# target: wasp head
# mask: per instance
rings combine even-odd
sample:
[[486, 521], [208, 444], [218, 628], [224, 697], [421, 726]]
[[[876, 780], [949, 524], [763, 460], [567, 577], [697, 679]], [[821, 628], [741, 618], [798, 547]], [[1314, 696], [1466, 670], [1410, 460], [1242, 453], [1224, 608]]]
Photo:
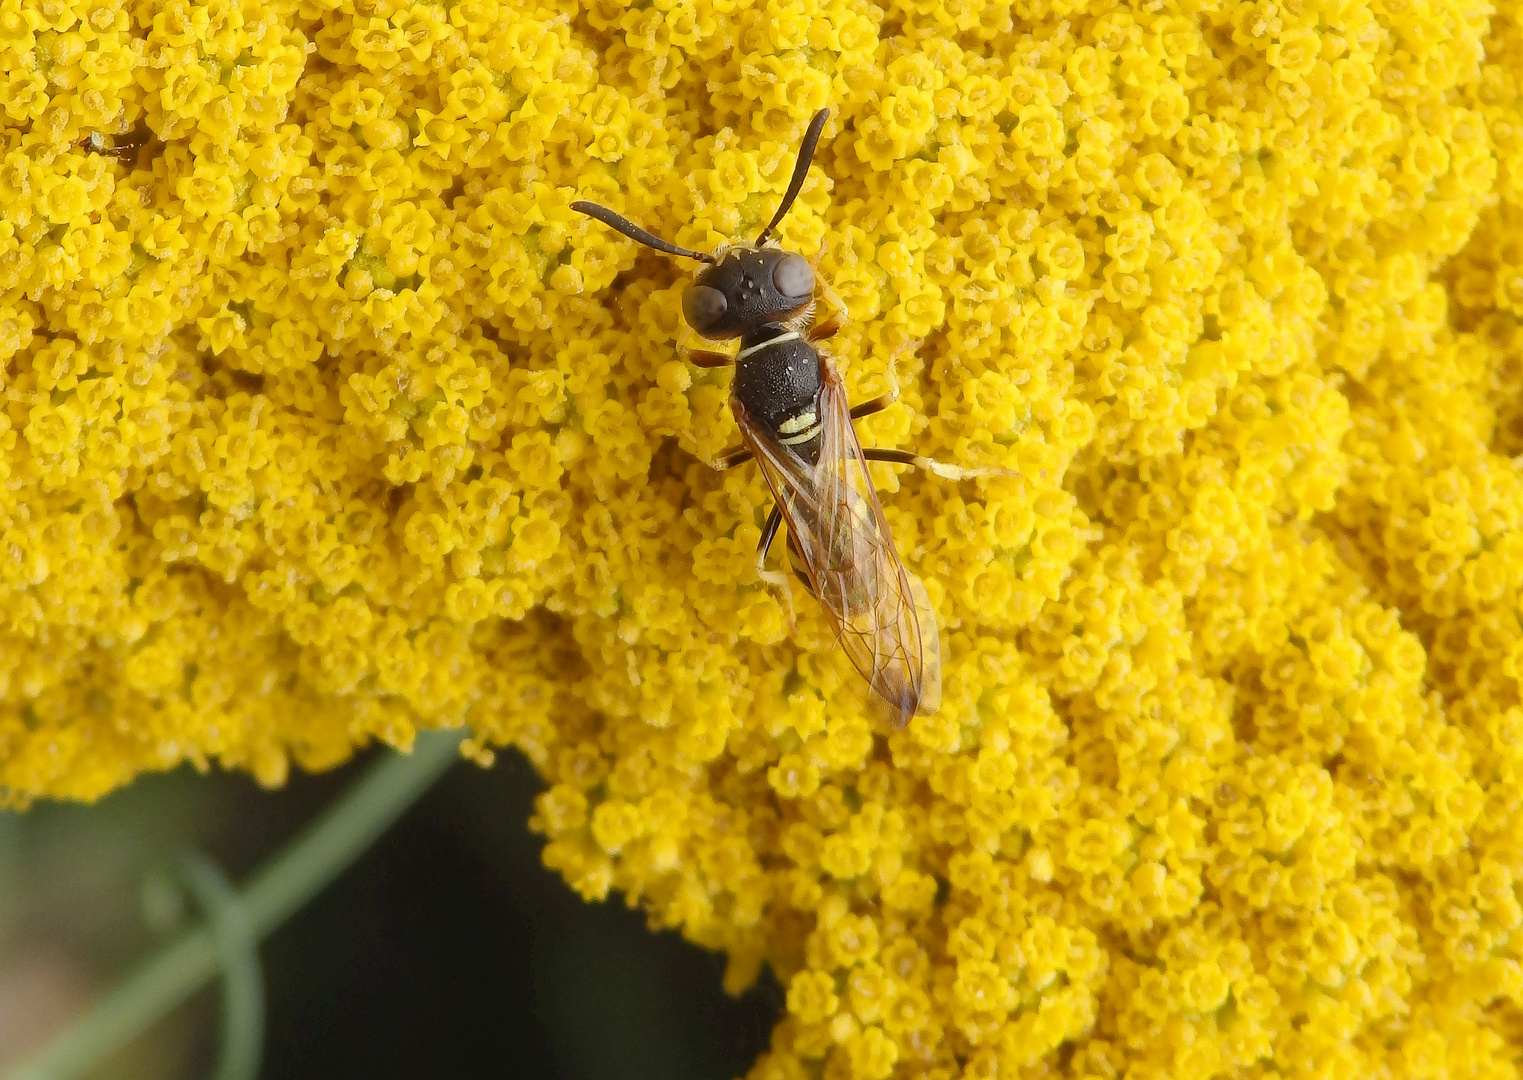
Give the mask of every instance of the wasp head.
[[684, 293], [683, 304], [685, 319], [698, 334], [715, 341], [742, 336], [750, 329], [800, 313], [812, 301], [815, 284], [814, 270], [806, 258], [767, 242], [801, 190], [817, 144], [830, 111], [822, 108], [815, 114], [804, 136], [790, 182], [775, 215], [753, 243], [733, 245], [710, 254], [677, 246], [646, 231], [607, 207], [581, 200], [570, 203], [572, 209], [599, 220], [632, 239], [658, 251], [708, 264]]
[[683, 314], [694, 331], [707, 338], [717, 340], [737, 337], [762, 324], [778, 322], [803, 310], [813, 299], [816, 278], [812, 266], [803, 256], [776, 248], [735, 247], [721, 255], [715, 263], [704, 268], [683, 295]]

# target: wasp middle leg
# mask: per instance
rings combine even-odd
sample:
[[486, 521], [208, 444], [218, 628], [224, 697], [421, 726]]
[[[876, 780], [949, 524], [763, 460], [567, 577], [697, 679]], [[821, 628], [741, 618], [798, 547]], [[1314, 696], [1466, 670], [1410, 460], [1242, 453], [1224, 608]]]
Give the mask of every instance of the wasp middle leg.
[[889, 407], [897, 401], [899, 394], [897, 383], [889, 391], [854, 407], [850, 411], [850, 418], [854, 420], [875, 414]]
[[[880, 412], [895, 403], [899, 395], [899, 389], [896, 381], [887, 392], [854, 407], [850, 411], [850, 418], [854, 420]], [[725, 471], [752, 459], [752, 452], [743, 444], [726, 450], [708, 464], [717, 471]]]
[[719, 457], [709, 463], [710, 467], [717, 471], [726, 471], [751, 459], [753, 455], [750, 449], [743, 445], [739, 445], [728, 449], [722, 452]]
[[[849, 416], [853, 420], [872, 415], [889, 407], [897, 401], [899, 394], [898, 384], [895, 380], [887, 392], [851, 408]], [[708, 464], [717, 471], [724, 471], [744, 463], [752, 458], [752, 452], [744, 444], [725, 450], [714, 460]]]
[[887, 391], [850, 409], [850, 418], [854, 420], [877, 413], [893, 405], [900, 397], [900, 386], [897, 376], [897, 356], [904, 348], [900, 348], [890, 355], [884, 377], [888, 385]]

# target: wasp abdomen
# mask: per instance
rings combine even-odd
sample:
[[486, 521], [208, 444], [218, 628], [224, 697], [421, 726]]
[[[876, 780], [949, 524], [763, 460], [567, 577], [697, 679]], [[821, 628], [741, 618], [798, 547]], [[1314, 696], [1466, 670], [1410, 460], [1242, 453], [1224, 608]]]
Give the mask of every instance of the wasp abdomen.
[[819, 402], [822, 380], [820, 354], [796, 331], [777, 324], [768, 324], [742, 337], [731, 394], [743, 407], [746, 414], [775, 434], [780, 441], [800, 457], [812, 464], [817, 463], [823, 422]]

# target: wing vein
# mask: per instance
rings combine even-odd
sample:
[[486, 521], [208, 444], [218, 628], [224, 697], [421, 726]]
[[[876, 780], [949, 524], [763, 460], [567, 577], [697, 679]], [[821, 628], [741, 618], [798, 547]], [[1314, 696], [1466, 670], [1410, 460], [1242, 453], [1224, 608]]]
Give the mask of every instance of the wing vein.
[[812, 465], [748, 416], [741, 402], [732, 398], [732, 409], [780, 509], [813, 594], [832, 623], [838, 643], [890, 711], [890, 722], [901, 728], [917, 712], [934, 712], [940, 701], [938, 630], [923, 584], [904, 568], [895, 547], [852, 424], [844, 387], [836, 370], [821, 360], [821, 401], [822, 440], [817, 464]]

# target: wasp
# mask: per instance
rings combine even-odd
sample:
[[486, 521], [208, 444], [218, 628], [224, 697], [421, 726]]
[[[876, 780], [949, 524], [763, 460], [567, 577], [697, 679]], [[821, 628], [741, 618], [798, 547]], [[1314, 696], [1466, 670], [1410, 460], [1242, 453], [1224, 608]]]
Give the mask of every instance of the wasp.
[[[694, 333], [710, 341], [740, 341], [736, 353], [678, 347], [688, 360], [702, 367], [735, 366], [730, 403], [743, 443], [722, 453], [712, 466], [724, 470], [754, 459], [759, 465], [775, 501], [763, 528], [757, 555], [758, 577], [786, 591], [786, 574], [766, 570], [767, 554], [783, 523], [794, 573], [824, 609], [845, 652], [887, 708], [889, 723], [898, 730], [914, 715], [936, 713], [941, 699], [939, 628], [924, 586], [899, 558], [866, 465], [874, 461], [920, 466], [952, 480], [1002, 470], [962, 469], [899, 450], [862, 448], [852, 422], [884, 409], [898, 398], [891, 365], [889, 392], [855, 407], [849, 406], [843, 380], [820, 343], [840, 330], [845, 307], [804, 256], [784, 249], [771, 237], [801, 190], [830, 110], [822, 108], [813, 118], [802, 141], [790, 183], [774, 216], [753, 242], [727, 244], [707, 254], [664, 241], [606, 207], [582, 200], [570, 206], [645, 246], [705, 265], [683, 293], [683, 318]], [[834, 307], [833, 315], [816, 320], [817, 296]]]

